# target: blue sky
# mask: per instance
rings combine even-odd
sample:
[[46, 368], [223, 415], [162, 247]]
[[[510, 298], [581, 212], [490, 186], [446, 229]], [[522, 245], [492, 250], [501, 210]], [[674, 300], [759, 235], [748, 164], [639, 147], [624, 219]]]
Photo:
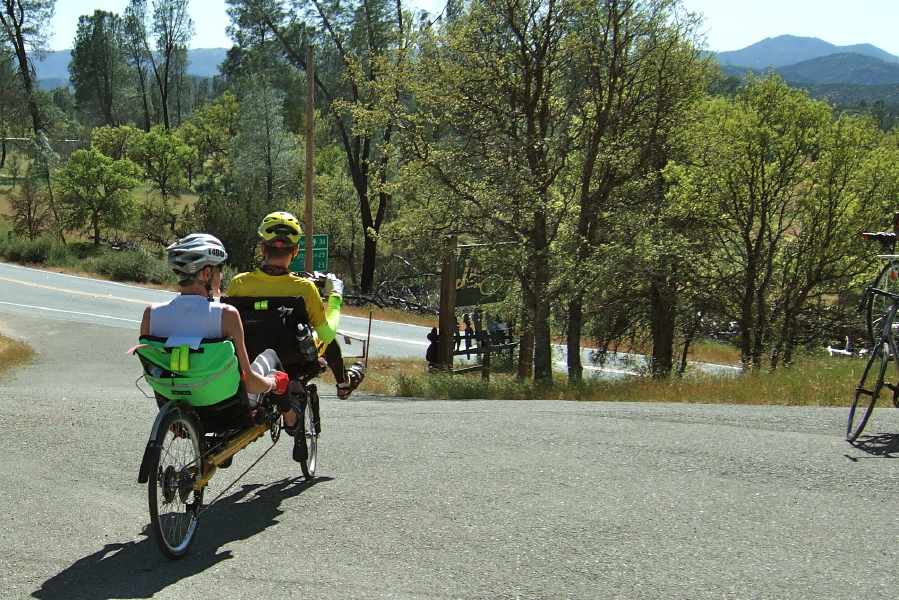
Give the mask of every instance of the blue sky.
[[681, 0], [688, 10], [704, 14], [709, 49], [716, 51], [738, 50], [767, 38], [787, 34], [805, 37], [815, 37], [839, 46], [869, 43], [899, 57], [899, 0], [863, 0], [856, 3], [843, 0], [754, 0], [750, 2], [740, 2], [736, 0]]
[[[837, 45], [869, 43], [899, 57], [899, 0], [866, 0], [857, 4], [839, 0], [754, 0], [750, 3], [733, 0], [682, 0], [686, 9], [705, 15], [704, 28], [708, 49], [718, 51], [741, 49], [765, 38], [786, 34], [818, 38]], [[71, 49], [79, 16], [100, 9], [122, 13], [127, 5], [127, 0], [56, 0], [56, 15], [53, 22], [54, 36], [51, 40], [51, 50]], [[196, 35], [191, 44], [192, 48], [230, 47], [232, 42], [224, 32], [229, 23], [225, 0], [190, 0], [191, 15], [195, 23]], [[441, 0], [417, 0], [413, 4], [430, 9], [442, 5]]]

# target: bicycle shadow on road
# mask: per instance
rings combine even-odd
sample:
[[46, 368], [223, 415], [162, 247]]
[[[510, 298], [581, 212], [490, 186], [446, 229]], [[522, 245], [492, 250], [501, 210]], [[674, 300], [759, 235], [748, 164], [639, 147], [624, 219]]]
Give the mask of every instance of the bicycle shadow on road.
[[115, 598], [150, 598], [171, 585], [234, 557], [231, 551], [221, 549], [237, 541], [249, 538], [278, 523], [278, 518], [284, 511], [279, 507], [283, 501], [297, 496], [317, 484], [331, 480], [324, 476], [308, 482], [300, 478], [285, 479], [269, 484], [248, 484], [228, 496], [222, 497], [201, 516], [196, 540], [186, 556], [178, 561], [170, 561], [162, 555], [151, 535], [149, 525], [143, 529], [144, 538], [137, 541], [108, 544], [98, 551], [77, 561], [69, 567], [44, 582], [39, 590], [32, 593], [32, 597], [44, 600], [67, 600], [75, 597], [84, 600], [109, 600]]
[[[895, 458], [899, 457], [899, 434], [892, 434], [886, 433], [876, 435], [864, 436], [852, 444], [852, 446], [872, 456], [878, 456], [888, 458]], [[849, 458], [855, 460], [851, 457], [847, 456]]]

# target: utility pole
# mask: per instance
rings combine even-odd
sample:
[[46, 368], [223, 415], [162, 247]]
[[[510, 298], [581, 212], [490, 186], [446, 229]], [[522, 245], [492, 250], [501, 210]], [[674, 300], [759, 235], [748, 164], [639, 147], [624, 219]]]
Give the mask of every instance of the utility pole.
[[455, 316], [456, 275], [458, 255], [457, 243], [459, 239], [455, 236], [451, 236], [445, 239], [442, 259], [441, 274], [441, 291], [440, 296], [439, 319], [438, 364], [448, 372], [452, 373], [453, 365], [454, 338], [458, 330], [458, 323]]
[[306, 94], [307, 98], [306, 107], [305, 190], [305, 254], [304, 267], [305, 271], [310, 273], [314, 272], [313, 241], [313, 131], [314, 79], [313, 49], [310, 45], [307, 49], [306, 70]]

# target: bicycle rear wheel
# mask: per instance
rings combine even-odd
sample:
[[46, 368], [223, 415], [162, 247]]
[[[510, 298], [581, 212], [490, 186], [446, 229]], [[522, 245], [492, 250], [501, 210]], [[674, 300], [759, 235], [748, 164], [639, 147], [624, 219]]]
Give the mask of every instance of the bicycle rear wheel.
[[[866, 320], [869, 342], [872, 346], [876, 344], [881, 334], [884, 321], [892, 305], [891, 299], [885, 297], [872, 295], [868, 300], [866, 308]], [[874, 282], [873, 287], [893, 293], [899, 293], [899, 261], [892, 260], [883, 267]]]
[[163, 554], [174, 560], [184, 556], [193, 542], [197, 529], [199, 513], [202, 505], [203, 490], [194, 490], [194, 483], [202, 474], [201, 440], [198, 425], [193, 415], [174, 406], [163, 418], [158, 429], [156, 441], [160, 450], [151, 463], [148, 492], [151, 523], [154, 537]]
[[872, 413], [875, 404], [884, 386], [884, 377], [889, 363], [892, 359], [889, 344], [882, 340], [876, 345], [869, 359], [855, 393], [855, 397], [850, 408], [847, 425], [846, 438], [847, 442], [855, 442], [863, 431]]
[[317, 445], [320, 428], [320, 423], [317, 418], [319, 400], [317, 392], [317, 387], [314, 385], [308, 385], [306, 398], [302, 404], [302, 414], [298, 416], [302, 421], [305, 434], [306, 453], [306, 459], [299, 462], [304, 476], [307, 480], [313, 479], [316, 471], [317, 463]]

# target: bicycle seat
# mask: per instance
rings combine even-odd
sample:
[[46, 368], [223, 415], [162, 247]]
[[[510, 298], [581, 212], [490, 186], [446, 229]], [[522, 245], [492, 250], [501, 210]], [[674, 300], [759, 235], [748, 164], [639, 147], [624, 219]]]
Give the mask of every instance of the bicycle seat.
[[206, 431], [217, 431], [252, 424], [252, 418], [249, 400], [240, 373], [231, 338], [202, 338], [195, 348], [188, 345], [169, 346], [168, 338], [153, 336], [140, 336], [138, 345], [130, 351], [137, 355], [143, 367], [145, 380], [149, 383], [160, 406], [171, 400], [178, 400], [192, 407], [202, 421]]
[[304, 377], [319, 373], [318, 351], [303, 347], [297, 339], [298, 327], [310, 328], [305, 301], [302, 296], [276, 297], [235, 297], [223, 296], [220, 301], [233, 306], [239, 311], [244, 330], [245, 345], [251, 360], [268, 349], [274, 350], [285, 370], [291, 378]]

